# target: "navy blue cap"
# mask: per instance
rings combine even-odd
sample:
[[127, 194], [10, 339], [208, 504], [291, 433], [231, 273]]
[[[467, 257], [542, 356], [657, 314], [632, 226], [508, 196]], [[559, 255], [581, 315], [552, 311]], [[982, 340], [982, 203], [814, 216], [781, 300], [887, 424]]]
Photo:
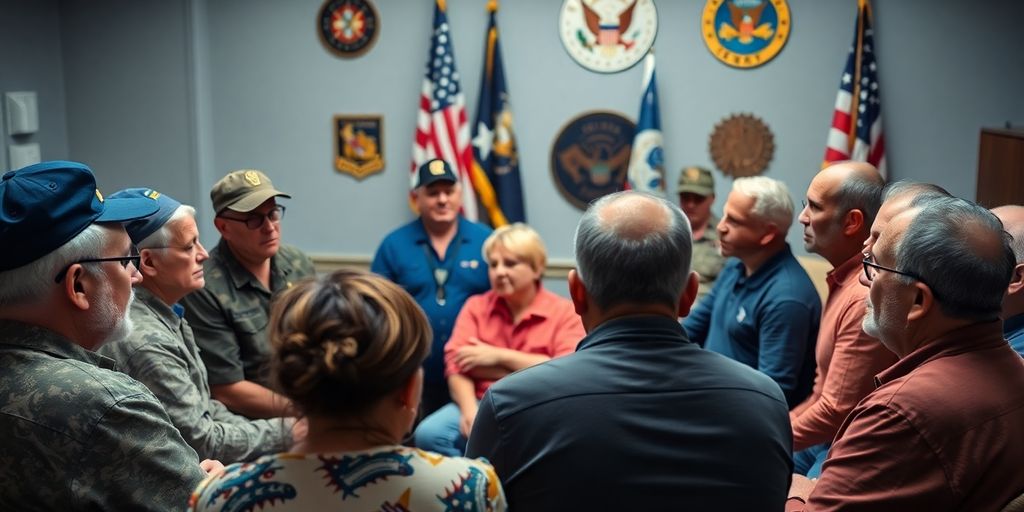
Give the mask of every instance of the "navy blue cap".
[[152, 215], [157, 209], [157, 203], [151, 199], [122, 198], [105, 200], [97, 188], [94, 175], [89, 167], [81, 163], [66, 161], [48, 161], [5, 173], [0, 179], [0, 247], [6, 248], [0, 254], [0, 272], [24, 266], [54, 251], [83, 231], [92, 223], [113, 222], [124, 222]]
[[420, 187], [424, 187], [439, 181], [457, 182], [458, 178], [448, 163], [441, 159], [433, 159], [420, 166], [417, 172], [413, 174], [411, 186], [411, 190]]
[[138, 244], [147, 237], [161, 228], [182, 204], [169, 196], [148, 188], [129, 188], [114, 193], [107, 197], [111, 200], [125, 198], [134, 198], [150, 200], [155, 202], [158, 208], [153, 215], [140, 219], [131, 221], [126, 224], [125, 228], [133, 243]]

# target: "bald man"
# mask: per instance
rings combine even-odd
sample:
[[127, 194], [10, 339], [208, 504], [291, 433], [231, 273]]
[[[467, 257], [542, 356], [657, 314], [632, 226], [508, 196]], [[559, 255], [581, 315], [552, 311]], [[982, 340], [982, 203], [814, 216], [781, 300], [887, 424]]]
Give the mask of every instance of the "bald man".
[[865, 162], [841, 162], [824, 169], [813, 178], [807, 190], [805, 204], [798, 218], [802, 226], [805, 249], [826, 259], [834, 267], [826, 276], [829, 292], [822, 314], [816, 344], [816, 373], [812, 394], [790, 412], [793, 431], [795, 472], [816, 478], [830, 445], [844, 419], [860, 400], [874, 389], [873, 377], [896, 361], [896, 357], [875, 338], [865, 333], [862, 328], [867, 290], [858, 280], [862, 272], [862, 243], [868, 235], [881, 201], [884, 181], [875, 167]]
[[792, 468], [787, 403], [781, 390], [767, 375], [692, 343], [676, 319], [688, 314], [698, 290], [698, 276], [690, 270], [692, 236], [683, 212], [672, 202], [635, 192], [622, 192], [599, 199], [584, 214], [575, 233], [576, 269], [569, 274], [570, 295], [588, 333], [574, 353], [509, 375], [492, 386], [483, 397], [467, 446], [467, 456], [487, 456], [502, 481], [510, 507], [536, 512], [571, 510], [779, 510], [783, 506]]
[[1012, 236], [1011, 247], [1014, 253], [1016, 262], [1010, 283], [1002, 303], [1002, 317], [1004, 321], [1004, 335], [1016, 352], [1024, 356], [1024, 206], [1014, 205], [1005, 205], [991, 210], [1002, 222], [1005, 230]]

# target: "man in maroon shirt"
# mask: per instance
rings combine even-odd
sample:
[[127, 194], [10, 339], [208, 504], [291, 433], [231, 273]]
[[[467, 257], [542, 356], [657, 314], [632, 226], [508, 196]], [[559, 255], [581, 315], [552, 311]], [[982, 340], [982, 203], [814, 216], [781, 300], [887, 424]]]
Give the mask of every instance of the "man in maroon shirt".
[[1024, 455], [1024, 362], [1003, 339], [999, 305], [1016, 262], [1001, 224], [990, 212], [973, 203], [957, 198], [937, 198], [894, 216], [871, 247], [863, 264], [870, 286], [864, 328], [898, 356], [899, 361], [875, 377], [877, 388], [858, 404], [841, 427], [817, 482], [796, 476], [787, 510], [823, 511], [846, 510], [893, 511], [998, 510], [1024, 490], [1024, 472], [1019, 468]]

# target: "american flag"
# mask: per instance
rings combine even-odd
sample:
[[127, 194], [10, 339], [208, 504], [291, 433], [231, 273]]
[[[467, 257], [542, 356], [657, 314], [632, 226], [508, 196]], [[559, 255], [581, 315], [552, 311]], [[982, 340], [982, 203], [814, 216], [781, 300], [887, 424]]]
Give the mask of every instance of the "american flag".
[[412, 154], [411, 177], [412, 189], [416, 186], [417, 170], [422, 164], [434, 158], [441, 158], [448, 162], [458, 173], [462, 181], [463, 215], [470, 220], [477, 220], [477, 203], [470, 175], [473, 163], [473, 156], [463, 94], [457, 72], [444, 0], [436, 0], [435, 7], [432, 41], [420, 98], [418, 118]]
[[877, 68], [873, 35], [871, 10], [868, 0], [859, 0], [857, 22], [853, 41], [841, 80], [825, 154], [825, 164], [843, 160], [865, 161], [877, 167], [884, 177], [885, 173], [885, 147], [883, 133]]

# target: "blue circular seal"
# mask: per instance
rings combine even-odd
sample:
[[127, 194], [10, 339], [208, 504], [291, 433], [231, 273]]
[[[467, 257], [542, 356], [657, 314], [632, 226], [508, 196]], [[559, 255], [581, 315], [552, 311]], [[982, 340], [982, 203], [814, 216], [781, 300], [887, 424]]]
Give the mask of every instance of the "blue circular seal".
[[789, 9], [786, 0], [707, 0], [702, 17], [702, 35], [710, 51], [717, 59], [730, 66], [741, 68], [750, 68], [762, 65], [774, 58], [782, 49], [789, 37], [791, 26]]
[[580, 115], [570, 121], [561, 129], [554, 142], [551, 152], [551, 168], [554, 180], [561, 194], [572, 204], [578, 208], [585, 209], [590, 202], [603, 196], [623, 189], [626, 178], [635, 126], [633, 122], [621, 114], [607, 111], [595, 111]]

